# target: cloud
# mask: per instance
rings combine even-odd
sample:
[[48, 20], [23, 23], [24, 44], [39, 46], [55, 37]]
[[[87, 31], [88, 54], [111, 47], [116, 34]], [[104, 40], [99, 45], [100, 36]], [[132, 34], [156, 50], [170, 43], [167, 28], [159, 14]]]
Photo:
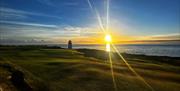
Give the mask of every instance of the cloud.
[[49, 41], [46, 41], [42, 39], [34, 39], [33, 38], [25, 40], [21, 39], [0, 39], [0, 44], [3, 45], [3, 44], [6, 45], [23, 45], [36, 44], [36, 45], [39, 44], [49, 44], [53, 42]]
[[180, 40], [180, 33], [172, 33], [174, 34], [169, 34], [159, 35], [155, 35], [143, 37], [144, 39], [149, 40]]
[[63, 31], [67, 32], [72, 31], [73, 31], [80, 34], [80, 36], [84, 36], [88, 37], [95, 36], [101, 33], [103, 32], [101, 32], [97, 29], [90, 27], [78, 27], [68, 26], [63, 28], [65, 29]]
[[33, 39], [40, 40], [51, 41], [55, 42], [64, 41], [68, 39], [76, 39], [80, 38], [84, 39], [85, 38], [89, 38], [93, 36], [99, 36], [100, 32], [96, 31], [98, 30], [91, 27], [82, 27], [66, 26], [62, 27], [60, 26], [48, 25], [42, 24], [26, 23], [12, 22], [8, 22], [6, 23], [18, 24], [20, 25], [15, 25], [15, 26], [10, 24], [8, 25], [0, 25], [1, 29], [0, 31], [1, 39], [8, 39], [8, 41], [11, 40], [18, 40], [25, 41]]
[[97, 31], [98, 30], [90, 27], [78, 27], [70, 26], [66, 26], [58, 29], [53, 30], [54, 32], [55, 33], [60, 35], [62, 36], [57, 36], [58, 38], [63, 37], [78, 37], [76, 38], [81, 37], [89, 37], [96, 36], [101, 33]]
[[14, 17], [23, 18], [29, 16], [39, 16], [52, 18], [61, 19], [61, 17], [50, 15], [42, 13], [33, 12], [20, 10], [8, 8], [2, 7], [0, 7], [0, 13], [1, 11], [0, 16], [2, 17], [1, 20], [4, 16], [4, 18], [7, 17], [11, 18], [9, 17], [14, 18]]
[[4, 20], [7, 19], [5, 20], [10, 19], [23, 19], [27, 18], [27, 16], [20, 14], [11, 13], [1, 12], [0, 10], [1, 14], [0, 12], [0, 19], [2, 20]]
[[[29, 40], [34, 39], [39, 40], [52, 41], [58, 43], [61, 41], [65, 41], [63, 43], [68, 39], [72, 39], [80, 42], [90, 41], [96, 41], [96, 39], [101, 38], [99, 37], [103, 38], [103, 34], [101, 31], [101, 30], [94, 26], [95, 27], [83, 27], [66, 25], [62, 26], [54, 25], [43, 24], [28, 22], [7, 21], [0, 21], [0, 34], [1, 38], [10, 39], [23, 40]], [[137, 37], [129, 36], [131, 38], [125, 37], [121, 37], [124, 35], [121, 35], [117, 34], [118, 37], [114, 39], [116, 43], [135, 43], [133, 44], [140, 43], [175, 43], [180, 42], [180, 33], [174, 33], [172, 34], [153, 35], [151, 36], [135, 36]], [[114, 34], [112, 35], [116, 36], [116, 34]]]
[[45, 4], [52, 7], [56, 7], [57, 9], [57, 6], [61, 5], [66, 6], [78, 6], [80, 4], [77, 2], [71, 2], [73, 1], [69, 2], [70, 1], [66, 2], [62, 2], [58, 1], [60, 2], [55, 1], [57, 2], [50, 0], [36, 0], [42, 4]]
[[57, 28], [57, 26], [55, 25], [50, 25], [44, 24], [32, 23], [24, 22], [10, 21], [2, 21], [1, 19], [0, 23], [3, 24], [9, 24], [20, 25], [29, 26], [40, 27], [53, 28]]
[[159, 35], [145, 36], [136, 36], [134, 39], [117, 41], [117, 43], [119, 43], [124, 44], [122, 43], [127, 44], [180, 44], [180, 34], [178, 33], [172, 33], [174, 34], [169, 34]]

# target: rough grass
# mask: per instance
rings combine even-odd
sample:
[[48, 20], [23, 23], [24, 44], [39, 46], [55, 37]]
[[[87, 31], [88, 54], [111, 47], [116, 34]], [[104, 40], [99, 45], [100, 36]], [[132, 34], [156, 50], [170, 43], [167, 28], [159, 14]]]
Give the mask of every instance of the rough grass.
[[[26, 79], [28, 83], [32, 86], [35, 91], [42, 91], [46, 90], [55, 91], [114, 91], [111, 73], [108, 61], [105, 59], [97, 59], [90, 57], [92, 56], [85, 55], [81, 52], [75, 50], [59, 49], [37, 49], [25, 50], [15, 49], [11, 48], [14, 50], [0, 50], [0, 62], [3, 66], [3, 64], [8, 63], [14, 67], [20, 69], [26, 75]], [[152, 62], [150, 62], [144, 58], [143, 59], [137, 58], [138, 59], [132, 58], [128, 58], [129, 62], [136, 71], [154, 88], [155, 91], [180, 91], [180, 67], [168, 64]], [[113, 61], [115, 77], [116, 82], [118, 91], [152, 91], [140, 80], [134, 75], [120, 59], [115, 59], [114, 57]], [[0, 66], [0, 87], [8, 91], [16, 91], [16, 89], [7, 78], [11, 74], [4, 68]]]

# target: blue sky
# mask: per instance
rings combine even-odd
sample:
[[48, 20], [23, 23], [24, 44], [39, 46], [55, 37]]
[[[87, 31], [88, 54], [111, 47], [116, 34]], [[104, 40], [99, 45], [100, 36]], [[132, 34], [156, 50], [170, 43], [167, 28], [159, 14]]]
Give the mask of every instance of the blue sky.
[[[93, 37], [98, 36], [102, 34], [99, 28], [97, 19], [95, 13], [91, 11], [91, 10], [86, 0], [0, 0], [0, 24], [1, 42], [12, 41], [20, 42], [25, 41], [30, 41], [37, 40], [42, 42], [47, 41], [51, 41], [58, 43], [65, 43], [68, 39], [77, 40], [84, 38], [89, 38]], [[170, 39], [175, 40], [180, 39], [179, 34], [180, 36], [180, 0], [110, 0], [110, 7], [109, 11], [110, 17], [110, 26], [117, 35], [122, 36], [132, 36], [137, 37], [137, 35], [139, 39], [146, 37], [145, 38]], [[105, 21], [106, 13], [106, 0], [89, 0], [92, 4], [93, 8], [97, 9], [103, 21]], [[77, 41], [77, 43], [89, 42], [87, 40], [85, 41]]]

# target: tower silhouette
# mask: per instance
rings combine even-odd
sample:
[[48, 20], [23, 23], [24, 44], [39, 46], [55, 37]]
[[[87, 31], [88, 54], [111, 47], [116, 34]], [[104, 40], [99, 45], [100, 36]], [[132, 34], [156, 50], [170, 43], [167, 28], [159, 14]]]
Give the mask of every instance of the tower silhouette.
[[72, 41], [70, 39], [68, 42], [68, 49], [72, 49]]

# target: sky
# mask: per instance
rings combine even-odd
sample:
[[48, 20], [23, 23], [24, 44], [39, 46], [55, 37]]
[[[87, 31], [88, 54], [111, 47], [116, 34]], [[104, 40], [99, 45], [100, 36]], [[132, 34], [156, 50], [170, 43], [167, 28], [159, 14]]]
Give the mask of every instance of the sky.
[[[23, 43], [21, 44], [30, 43], [37, 43], [41, 44], [46, 43], [53, 43], [60, 44], [67, 43], [68, 40], [72, 40], [76, 44], [100, 44], [104, 43], [104, 34], [99, 24], [97, 16], [95, 10], [96, 9], [101, 19], [103, 27], [107, 26], [106, 25], [106, 14], [107, 0], [89, 0], [92, 6], [92, 8], [88, 5], [88, 0], [0, 0], [0, 43]], [[180, 42], [180, 0], [109, 0], [109, 32], [113, 38], [113, 42], [118, 44], [138, 43], [160, 43], [164, 42], [171, 43], [171, 42], [175, 43]]]

